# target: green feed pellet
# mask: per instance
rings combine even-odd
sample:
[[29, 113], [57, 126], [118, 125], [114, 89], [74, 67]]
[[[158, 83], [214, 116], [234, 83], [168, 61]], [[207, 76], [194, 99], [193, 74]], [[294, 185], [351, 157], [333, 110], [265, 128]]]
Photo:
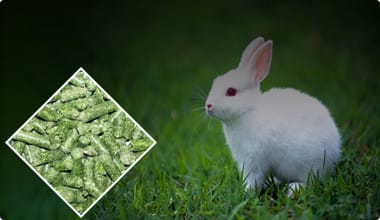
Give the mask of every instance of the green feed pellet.
[[87, 75], [79, 70], [74, 76], [25, 126], [14, 135], [10, 142], [11, 146], [28, 162], [32, 165], [41, 176], [69, 203], [81, 214], [116, 180], [142, 155], [154, 142], [140, 130], [127, 115], [116, 106]]

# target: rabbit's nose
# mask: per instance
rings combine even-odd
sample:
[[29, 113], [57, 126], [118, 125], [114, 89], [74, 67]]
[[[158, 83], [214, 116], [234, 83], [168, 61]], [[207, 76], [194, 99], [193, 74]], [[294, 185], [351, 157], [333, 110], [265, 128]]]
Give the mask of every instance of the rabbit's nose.
[[207, 109], [209, 109], [213, 106], [210, 104], [205, 105], [207, 106]]

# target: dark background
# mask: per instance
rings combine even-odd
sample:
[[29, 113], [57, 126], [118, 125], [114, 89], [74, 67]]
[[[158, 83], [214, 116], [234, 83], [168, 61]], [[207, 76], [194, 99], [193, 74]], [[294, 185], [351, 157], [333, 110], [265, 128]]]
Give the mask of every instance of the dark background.
[[[165, 150], [160, 143], [160, 130], [165, 120], [171, 117], [171, 109], [187, 109], [186, 103], [194, 90], [201, 88], [207, 92], [213, 78], [236, 65], [243, 49], [254, 37], [261, 35], [274, 40], [274, 63], [271, 72], [292, 71], [295, 76], [292, 82], [302, 81], [301, 89], [307, 88], [311, 91], [319, 91], [320, 82], [329, 81], [343, 88], [350, 94], [358, 92], [363, 84], [372, 90], [372, 98], [364, 97], [357, 98], [378, 102], [380, 74], [378, 66], [380, 47], [380, 3], [375, 0], [356, 1], [167, 1], [30, 1], [4, 0], [0, 5], [0, 87], [1, 91], [0, 162], [0, 217], [7, 219], [39, 219], [43, 215], [53, 217], [61, 216], [75, 217], [66, 206], [3, 142], [81, 66], [142, 125], [159, 143], [151, 154]], [[272, 84], [290, 86], [286, 74], [269, 78], [265, 88]], [[322, 93], [325, 102], [338, 106], [339, 94]], [[345, 83], [334, 80], [336, 68], [344, 68], [346, 75], [337, 77], [346, 79]], [[309, 69], [309, 63], [321, 65], [320, 69]], [[336, 54], [337, 50], [340, 55], [331, 59], [330, 53]], [[338, 121], [342, 123], [346, 120], [338, 117]], [[318, 77], [314, 76], [320, 72], [324, 73]], [[140, 166], [144, 166], [145, 159]]]

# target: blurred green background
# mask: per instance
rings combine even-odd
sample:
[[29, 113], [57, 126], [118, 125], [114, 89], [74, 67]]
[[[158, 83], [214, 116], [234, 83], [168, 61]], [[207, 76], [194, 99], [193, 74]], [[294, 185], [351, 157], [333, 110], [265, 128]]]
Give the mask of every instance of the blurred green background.
[[[0, 3], [0, 56], [1, 92], [0, 205], [0, 217], [7, 219], [73, 219], [75, 215], [4, 143], [79, 67], [83, 68], [158, 141], [156, 147], [97, 205], [86, 215], [86, 219], [110, 218], [171, 217], [187, 218], [200, 215], [206, 218], [226, 217], [233, 213], [241, 198], [247, 198], [240, 185], [238, 173], [225, 144], [219, 123], [207, 119], [202, 110], [196, 110], [204, 105], [203, 93], [207, 93], [214, 78], [237, 65], [244, 47], [254, 38], [260, 35], [274, 41], [274, 52], [271, 71], [262, 85], [263, 91], [273, 87], [295, 87], [319, 98], [329, 107], [343, 134], [345, 146], [346, 161], [361, 160], [366, 155], [378, 155], [379, 139], [379, 101], [380, 77], [379, 59], [380, 39], [380, 3], [375, 0], [353, 1], [149, 1], [32, 1], [5, 0]], [[203, 197], [202, 190], [214, 186], [218, 189], [213, 195], [222, 196], [216, 201]], [[363, 196], [379, 178], [379, 174], [369, 168], [366, 173], [373, 175], [363, 190]], [[380, 199], [379, 193], [365, 199], [362, 207], [370, 207]], [[345, 213], [354, 212], [354, 217], [361, 213], [360, 205], [349, 204], [345, 209]], [[248, 213], [255, 213], [255, 208], [243, 203], [244, 213], [236, 212], [244, 217], [252, 217]], [[366, 213], [373, 217], [380, 213], [378, 201]], [[312, 207], [310, 211], [317, 216], [327, 217], [324, 212]]]

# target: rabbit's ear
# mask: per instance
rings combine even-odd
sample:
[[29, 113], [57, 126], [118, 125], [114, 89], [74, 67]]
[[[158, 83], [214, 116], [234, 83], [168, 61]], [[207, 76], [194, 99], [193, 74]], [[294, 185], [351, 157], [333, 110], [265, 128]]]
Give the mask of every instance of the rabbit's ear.
[[271, 40], [269, 40], [262, 44], [256, 51], [249, 62], [248, 67], [248, 68], [253, 75], [254, 77], [254, 82], [258, 84], [266, 77], [269, 71], [271, 63], [272, 55], [272, 44], [273, 44]]
[[240, 62], [239, 67], [243, 67], [248, 65], [252, 57], [255, 52], [259, 47], [261, 45], [264, 43], [264, 38], [262, 37], [258, 37], [252, 41], [246, 48], [243, 53]]

